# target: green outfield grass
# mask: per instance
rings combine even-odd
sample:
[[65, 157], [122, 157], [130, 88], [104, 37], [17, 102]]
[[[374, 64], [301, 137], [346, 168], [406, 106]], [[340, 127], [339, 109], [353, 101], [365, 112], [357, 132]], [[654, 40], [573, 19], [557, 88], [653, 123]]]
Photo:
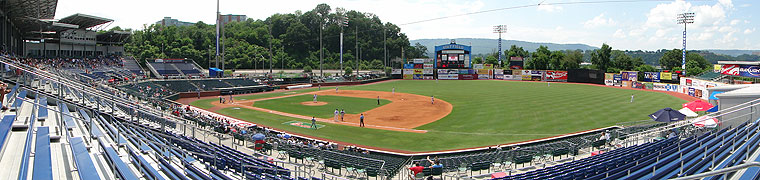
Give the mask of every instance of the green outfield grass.
[[335, 109], [341, 110], [341, 109], [345, 110], [347, 114], [358, 114], [391, 102], [389, 100], [381, 99], [380, 102], [381, 105], [377, 105], [377, 99], [362, 98], [339, 96], [332, 96], [326, 95], [322, 96], [318, 96], [318, 101], [327, 102], [328, 104], [320, 106], [310, 106], [299, 104], [302, 102], [311, 102], [313, 99], [313, 95], [301, 95], [289, 97], [254, 102], [253, 106], [268, 109], [289, 113], [310, 116], [315, 116], [319, 118], [332, 118], [334, 114]]
[[[216, 111], [223, 114], [291, 132], [351, 143], [391, 149], [411, 151], [429, 151], [465, 148], [523, 141], [610, 126], [623, 122], [648, 120], [648, 114], [665, 107], [679, 108], [686, 101], [658, 92], [642, 91], [578, 84], [552, 83], [550, 87], [544, 82], [492, 81], [395, 81], [362, 86], [341, 87], [340, 89], [378, 91], [391, 91], [395, 86], [396, 92], [417, 94], [427, 96], [433, 95], [437, 98], [450, 102], [454, 107], [452, 113], [441, 120], [416, 128], [429, 131], [423, 134], [370, 129], [330, 124], [318, 130], [313, 130], [281, 124], [291, 120], [307, 121], [252, 110], [227, 108]], [[630, 102], [631, 95], [635, 95], [635, 102]]]

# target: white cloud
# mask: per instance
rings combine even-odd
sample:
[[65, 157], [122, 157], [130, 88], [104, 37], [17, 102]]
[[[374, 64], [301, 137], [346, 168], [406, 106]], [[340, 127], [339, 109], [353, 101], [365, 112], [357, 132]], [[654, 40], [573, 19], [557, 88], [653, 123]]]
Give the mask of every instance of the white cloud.
[[612, 26], [616, 24], [616, 22], [610, 18], [605, 18], [605, 14], [603, 13], [583, 23], [585, 28], [593, 28], [603, 26]]
[[735, 25], [739, 24], [741, 21], [737, 19], [733, 20], [729, 23], [733, 26], [734, 25]]
[[742, 8], [749, 7], [752, 5], [750, 4], [741, 4], [743, 5], [738, 6]]
[[613, 35], [613, 37], [618, 38], [625, 38], [626, 36], [626, 35], [622, 29], [617, 29]]
[[697, 38], [697, 40], [702, 41], [708, 40], [712, 38], [714, 34], [715, 33], [703, 32], [705, 33], [700, 33]]
[[756, 29], [755, 28], [749, 29], [750, 28], [746, 29], [742, 32], [745, 34], [749, 34], [753, 33]]
[[537, 8], [537, 10], [541, 11], [550, 12], [557, 12], [563, 10], [563, 8], [562, 6], [550, 5], [539, 5]]

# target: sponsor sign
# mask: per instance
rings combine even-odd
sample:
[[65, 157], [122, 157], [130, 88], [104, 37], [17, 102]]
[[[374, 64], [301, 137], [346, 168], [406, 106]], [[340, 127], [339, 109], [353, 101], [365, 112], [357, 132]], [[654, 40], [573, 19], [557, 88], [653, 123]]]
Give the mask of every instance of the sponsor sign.
[[434, 74], [434, 69], [423, 69], [423, 74], [427, 75], [431, 75]]
[[613, 80], [614, 78], [614, 73], [605, 73], [605, 80]]
[[402, 69], [392, 69], [392, 73], [390, 74], [402, 74]]
[[476, 79], [476, 75], [470, 74], [461, 74], [460, 76], [459, 74], [459, 79], [462, 80], [471, 80]]
[[481, 69], [493, 69], [493, 64], [483, 64], [483, 68]]
[[517, 75], [518, 76], [522, 75], [522, 70], [512, 70], [512, 75]]
[[414, 68], [414, 64], [403, 64], [403, 69], [413, 69]]
[[621, 81], [623, 78], [622, 74], [613, 74], [613, 80], [617, 81]]
[[522, 75], [521, 77], [523, 78], [520, 80], [527, 81], [531, 81], [532, 80], [532, 76], [530, 75]]
[[508, 75], [512, 75], [513, 73], [514, 72], [510, 69], [505, 69], [503, 72], [503, 74]]
[[660, 73], [658, 72], [644, 72], [644, 81], [649, 82], [660, 82]]
[[484, 64], [473, 64], [473, 68], [471, 69], [484, 69]]
[[403, 69], [403, 74], [406, 74], [404, 75], [409, 74], [413, 74], [414, 73], [414, 69]]
[[490, 74], [490, 70], [488, 69], [477, 69], [477, 74]]
[[431, 80], [434, 79], [434, 76], [429, 76], [425, 75], [427, 76], [423, 76], [423, 79], [427, 80]]
[[607, 80], [604, 80], [605, 85], [609, 86], [613, 86], [614, 84], [614, 80], [609, 79], [605, 79]]
[[493, 77], [493, 79], [504, 79], [504, 75], [502, 74], [496, 75], [496, 73]]
[[413, 74], [403, 74], [403, 79], [413, 79]]
[[632, 81], [637, 81], [638, 79], [637, 72], [635, 71], [623, 71], [622, 73], [621, 71], [622, 78], [623, 80]]
[[449, 74], [448, 70], [446, 69], [438, 69], [436, 70], [438, 74]]
[[447, 74], [458, 74], [459, 72], [459, 70], [455, 69], [449, 69]]
[[655, 90], [662, 91], [666, 91], [677, 92], [679, 89], [679, 85], [675, 84], [659, 83], [653, 83], [652, 85], [652, 89]]
[[714, 65], [714, 67], [713, 71], [717, 73], [721, 72], [722, 68], [722, 65]]
[[504, 70], [500, 69], [494, 69], [494, 75], [503, 75], [504, 74]]
[[424, 66], [424, 64], [414, 64], [414, 69], [422, 69]]
[[[294, 121], [283, 122], [282, 124], [294, 126], [304, 128], [310, 129], [312, 128], [312, 124], [310, 122], [308, 123], [306, 122]], [[318, 129], [326, 126], [325, 125], [317, 124], [316, 124], [316, 129]]]
[[413, 63], [418, 64], [423, 64], [425, 61], [425, 59], [413, 59]]
[[490, 75], [488, 74], [478, 74], [478, 79], [490, 79]]
[[423, 69], [413, 69], [413, 74], [423, 74]]
[[535, 70], [531, 70], [530, 72], [532, 73], [529, 73], [533, 76], [543, 76], [544, 72], [545, 71]]
[[669, 72], [661, 72], [660, 75], [660, 80], [673, 80], [672, 76], [673, 74]]
[[434, 67], [434, 65], [432, 64], [423, 64], [423, 68], [426, 69], [433, 69]]
[[760, 78], [760, 66], [750, 65], [723, 65], [721, 70], [721, 74], [739, 76], [758, 78]]
[[469, 70], [467, 69], [461, 69], [456, 73], [461, 74], [469, 74]]
[[568, 72], [566, 71], [554, 71], [548, 70], [550, 71], [546, 71], [546, 77], [545, 75], [546, 80], [561, 81], [565, 81], [569, 78], [567, 76]]
[[422, 79], [423, 75], [421, 74], [413, 74], [413, 79]]
[[514, 75], [503, 75], [503, 79], [506, 80], [512, 80], [513, 76]]

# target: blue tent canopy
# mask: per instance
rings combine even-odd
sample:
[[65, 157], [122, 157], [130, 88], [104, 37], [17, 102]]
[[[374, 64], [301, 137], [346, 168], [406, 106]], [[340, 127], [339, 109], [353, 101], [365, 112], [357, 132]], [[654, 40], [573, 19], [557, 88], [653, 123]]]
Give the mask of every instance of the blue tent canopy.
[[710, 95], [708, 99], [711, 100], [718, 100], [718, 98], [714, 95], [720, 94], [725, 92], [721, 91], [713, 91]]
[[649, 115], [649, 117], [656, 121], [661, 122], [673, 122], [683, 120], [685, 119], [685, 115], [676, 110], [670, 109], [672, 108], [666, 108], [659, 110], [656, 112]]

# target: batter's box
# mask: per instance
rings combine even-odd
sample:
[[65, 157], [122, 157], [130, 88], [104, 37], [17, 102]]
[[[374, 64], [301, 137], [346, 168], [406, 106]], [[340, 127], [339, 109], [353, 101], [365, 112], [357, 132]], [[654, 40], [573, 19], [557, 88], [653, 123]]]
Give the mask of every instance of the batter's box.
[[[312, 125], [311, 123], [296, 121], [288, 121], [288, 122], [281, 123], [287, 125], [295, 126], [303, 128], [312, 129]], [[316, 129], [318, 129], [326, 126], [325, 125], [317, 124], [316, 124]]]

